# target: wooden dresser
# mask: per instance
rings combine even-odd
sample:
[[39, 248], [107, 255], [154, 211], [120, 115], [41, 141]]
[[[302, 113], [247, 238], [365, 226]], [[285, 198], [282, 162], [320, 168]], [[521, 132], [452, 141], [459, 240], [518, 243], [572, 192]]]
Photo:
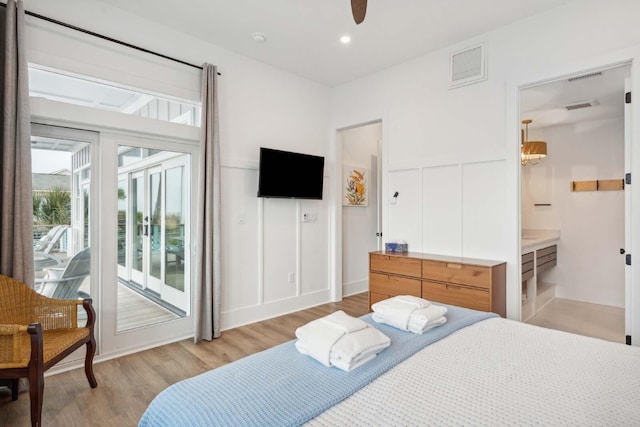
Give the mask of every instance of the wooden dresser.
[[378, 251], [370, 253], [369, 292], [369, 305], [396, 295], [413, 295], [432, 301], [484, 311], [492, 311], [506, 318], [506, 262], [416, 253], [395, 254]]

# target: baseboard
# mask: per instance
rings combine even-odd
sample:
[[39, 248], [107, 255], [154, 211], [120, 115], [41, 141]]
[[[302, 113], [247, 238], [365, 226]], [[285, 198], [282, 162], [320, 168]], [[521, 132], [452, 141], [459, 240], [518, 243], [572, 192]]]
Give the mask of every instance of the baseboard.
[[330, 291], [328, 289], [299, 296], [293, 297], [254, 306], [247, 307], [221, 313], [221, 330], [226, 330], [269, 319], [330, 302]]

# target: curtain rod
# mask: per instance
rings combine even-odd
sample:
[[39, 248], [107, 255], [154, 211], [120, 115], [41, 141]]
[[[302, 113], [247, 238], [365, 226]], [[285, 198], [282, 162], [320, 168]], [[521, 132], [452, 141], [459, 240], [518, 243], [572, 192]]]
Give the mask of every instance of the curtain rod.
[[[86, 34], [124, 46], [133, 49], [156, 56], [194, 68], [202, 70], [203, 67], [175, 58], [141, 47], [88, 30], [48, 17], [32, 12], [25, 10], [25, 14], [45, 21], [49, 22]], [[0, 3], [0, 6], [6, 8], [6, 3]], [[222, 75], [218, 71], [217, 75]]]

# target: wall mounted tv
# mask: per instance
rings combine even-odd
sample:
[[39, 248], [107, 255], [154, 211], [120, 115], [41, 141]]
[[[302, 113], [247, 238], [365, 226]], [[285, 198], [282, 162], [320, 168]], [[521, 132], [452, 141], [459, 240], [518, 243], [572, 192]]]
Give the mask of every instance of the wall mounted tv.
[[277, 198], [315, 199], [321, 201], [323, 191], [324, 157], [284, 151], [261, 147], [260, 153], [258, 197]]

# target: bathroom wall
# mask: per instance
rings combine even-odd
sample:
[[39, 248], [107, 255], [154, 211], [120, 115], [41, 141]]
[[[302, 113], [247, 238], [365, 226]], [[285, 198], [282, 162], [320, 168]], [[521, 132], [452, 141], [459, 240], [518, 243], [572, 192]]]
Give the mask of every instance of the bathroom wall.
[[[618, 251], [624, 247], [624, 218], [625, 208], [624, 191], [571, 192], [571, 181], [622, 179], [624, 175], [624, 137], [623, 118], [549, 127], [538, 130], [530, 130], [530, 140], [545, 140], [548, 145], [548, 156], [536, 165], [527, 165], [522, 168], [522, 228], [559, 229], [561, 234], [558, 246], [558, 265], [546, 274], [545, 281], [556, 283], [556, 297], [624, 308], [624, 258]], [[550, 207], [535, 207], [535, 203], [551, 203]]]

